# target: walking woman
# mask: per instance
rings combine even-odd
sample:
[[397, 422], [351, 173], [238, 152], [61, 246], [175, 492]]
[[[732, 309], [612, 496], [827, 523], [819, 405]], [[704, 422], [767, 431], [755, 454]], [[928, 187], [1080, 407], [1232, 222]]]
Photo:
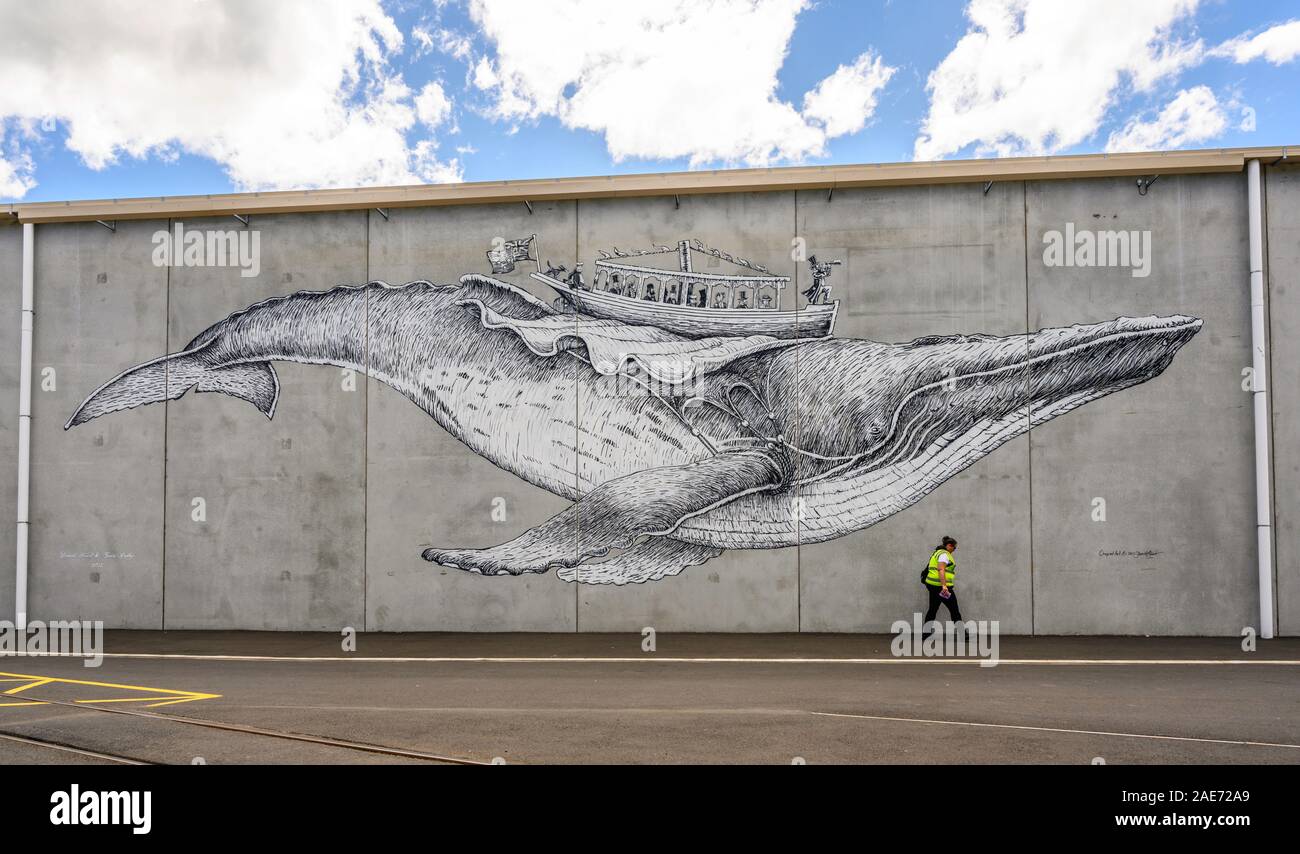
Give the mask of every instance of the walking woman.
[[[959, 623], [962, 619], [955, 590], [955, 551], [958, 541], [945, 535], [940, 546], [934, 550], [922, 579], [929, 595], [929, 604], [922, 627], [928, 627], [936, 618], [940, 604], [946, 605], [951, 621]], [[929, 628], [924, 631], [929, 635]]]

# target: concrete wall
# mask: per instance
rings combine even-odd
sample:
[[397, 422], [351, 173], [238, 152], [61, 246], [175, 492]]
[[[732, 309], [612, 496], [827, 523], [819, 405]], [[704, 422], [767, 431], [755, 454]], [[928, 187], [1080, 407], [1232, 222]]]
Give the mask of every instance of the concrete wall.
[[[585, 584], [578, 589], [580, 630], [596, 631], [639, 629], [650, 626], [663, 631], [798, 631], [799, 621], [799, 549], [791, 548], [764, 550], [728, 551], [706, 563], [659, 582], [619, 587]], [[594, 258], [598, 249], [672, 246], [688, 236], [783, 273], [793, 267], [790, 256], [793, 227], [794, 195], [788, 193], [738, 194], [642, 200], [617, 199], [581, 202], [578, 214], [579, 258]], [[580, 455], [593, 455], [602, 452], [583, 430], [578, 438]], [[696, 260], [697, 272], [720, 272], [707, 265], [723, 262]], [[785, 293], [786, 307], [793, 306], [795, 294]]]
[[129, 628], [163, 628], [164, 552], [163, 514], [166, 406], [144, 407], [78, 430], [64, 430], [64, 424], [85, 395], [126, 367], [154, 358], [167, 349], [167, 269], [152, 265], [150, 235], [166, 222], [120, 222], [115, 233], [94, 222], [38, 226], [36, 231], [32, 425], [29, 615], [32, 619], [103, 619], [108, 625]]
[[[1048, 268], [1039, 262], [1028, 265], [1030, 328], [1068, 324], [1103, 310], [1107, 315], [1187, 314], [1203, 318], [1206, 327], [1159, 378], [1130, 392], [1111, 395], [1031, 432], [1034, 629], [1047, 633], [1188, 634], [1237, 634], [1243, 626], [1257, 625], [1251, 397], [1241, 389], [1241, 369], [1251, 363], [1245, 179], [1241, 174], [1163, 178], [1142, 198], [1128, 179], [1029, 184], [1027, 194], [1029, 242], [1041, 247], [1041, 233], [1069, 222], [1151, 232], [1153, 256], [1150, 276], [1136, 279], [1127, 268]], [[1093, 501], [1105, 500], [1105, 521], [1093, 521]]]
[[0, 474], [0, 535], [0, 619], [13, 619], [15, 578], [14, 571], [17, 469], [20, 338], [19, 315], [21, 302], [22, 228], [15, 225], [0, 226], [0, 317], [5, 321], [0, 326], [0, 460], [4, 461]]
[[[366, 624], [370, 629], [399, 631], [436, 628], [462, 631], [573, 631], [576, 627], [576, 588], [549, 575], [525, 575], [501, 584], [481, 584], [507, 579], [490, 579], [430, 564], [419, 557], [421, 549], [437, 543], [481, 547], [506, 541], [563, 510], [569, 503], [500, 469], [467, 449], [406, 399], [385, 384], [371, 380], [367, 438], [368, 511], [366, 524], [367, 568]], [[523, 204], [392, 210], [388, 219], [370, 212], [369, 277], [397, 285], [422, 278], [441, 284], [455, 283], [465, 272], [487, 273], [486, 251], [495, 237], [507, 240], [536, 233], [545, 254], [571, 267], [574, 253], [576, 202], [535, 204], [531, 216]], [[526, 265], [500, 277], [519, 287], [532, 288]], [[494, 519], [492, 510], [498, 500], [503, 511]], [[549, 300], [555, 296], [532, 290]]]
[[[986, 195], [981, 184], [838, 191], [829, 203], [824, 192], [807, 191], [799, 193], [798, 219], [800, 234], [817, 256], [844, 260], [843, 277], [831, 296], [841, 298], [842, 313], [835, 334], [901, 343], [927, 335], [981, 332], [1000, 336], [1025, 334], [1025, 215], [1023, 183], [997, 184]], [[1004, 632], [1027, 633], [1031, 630], [1028, 438], [1021, 436], [943, 484], [923, 502], [864, 531], [800, 549], [802, 593], [801, 628], [806, 631], [883, 631], [924, 605], [916, 574], [943, 535], [958, 537], [962, 554], [981, 583], [962, 586], [962, 615], [997, 614]]]
[[1300, 167], [1292, 166], [1266, 169], [1267, 279], [1270, 315], [1271, 367], [1270, 383], [1273, 415], [1274, 487], [1278, 632], [1290, 635], [1300, 634], [1300, 416], [1300, 386], [1295, 375], [1300, 362]]
[[[38, 225], [36, 371], [55, 369], [55, 388], [34, 392], [31, 617], [92, 617], [121, 627], [510, 631], [883, 631], [925, 605], [915, 574], [940, 534], [962, 541], [964, 610], [966, 617], [997, 619], [1009, 633], [1235, 635], [1256, 621], [1252, 405], [1240, 372], [1251, 363], [1244, 175], [1165, 176], [1142, 197], [1129, 178], [845, 190], [760, 193], [520, 204], [254, 217], [262, 249], [260, 276], [242, 277], [237, 269], [154, 267], [151, 236], [167, 222]], [[464, 273], [487, 273], [491, 241], [537, 233], [544, 259], [590, 267], [597, 249], [645, 247], [694, 237], [808, 283], [801, 251], [844, 261], [830, 279], [841, 307], [835, 335], [899, 342], [942, 333], [1031, 334], [1040, 328], [1147, 314], [1195, 314], [1206, 326], [1160, 377], [1037, 427], [946, 482], [922, 502], [868, 529], [826, 542], [769, 550], [735, 550], [662, 581], [623, 587], [575, 586], [550, 574], [490, 579], [428, 564], [418, 555], [427, 545], [487, 546], [508, 540], [569, 504], [476, 456], [388, 385], [330, 367], [276, 363], [283, 391], [273, 422], [234, 396], [207, 393], [125, 412], [64, 432], [63, 422], [88, 393], [126, 367], [175, 351], [212, 323], [265, 298], [371, 280], [455, 282]], [[1300, 554], [1295, 546], [1300, 485], [1295, 382], [1300, 313], [1297, 169], [1266, 169], [1277, 505], [1279, 629], [1300, 632]], [[1043, 264], [1043, 234], [1067, 225], [1151, 231], [1152, 275], [1135, 279], [1127, 268], [1059, 268]], [[0, 393], [5, 399], [0, 445], [14, 458], [20, 229], [0, 228], [1, 306], [13, 320], [0, 334]], [[580, 397], [575, 418], [575, 479], [599, 449], [589, 437]], [[13, 466], [0, 477], [0, 512], [13, 519]], [[502, 278], [551, 300], [521, 267]], [[12, 571], [0, 579], [0, 605], [12, 612]], [[240, 228], [224, 219], [186, 222], [192, 228]], [[0, 529], [0, 549], [12, 555], [12, 524]]]
[[[221, 394], [194, 394], [167, 404], [165, 625], [169, 628], [326, 629], [363, 625], [365, 580], [365, 453], [368, 386], [363, 376], [348, 377], [337, 367], [312, 367], [286, 362], [275, 366], [281, 384], [292, 392], [281, 396], [272, 422], [244, 400]], [[167, 352], [181, 351], [197, 333], [232, 313], [270, 297], [367, 279], [367, 217], [365, 212], [339, 212], [310, 217], [259, 216], [249, 225], [261, 235], [261, 275], [244, 278], [237, 267], [179, 267], [171, 269], [167, 318]], [[188, 221], [188, 228], [239, 229], [237, 221], [228, 219]], [[203, 499], [206, 519], [194, 520], [194, 500]]]

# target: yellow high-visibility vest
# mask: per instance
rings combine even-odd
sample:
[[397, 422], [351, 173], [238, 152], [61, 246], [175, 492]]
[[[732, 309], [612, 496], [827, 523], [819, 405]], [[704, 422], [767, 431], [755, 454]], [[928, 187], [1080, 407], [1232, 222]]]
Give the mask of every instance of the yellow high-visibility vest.
[[929, 569], [926, 579], [926, 584], [938, 587], [942, 586], [939, 575], [939, 555], [948, 555], [949, 561], [945, 569], [948, 586], [953, 587], [955, 583], [955, 557], [945, 549], [938, 549], [933, 553], [929, 563]]

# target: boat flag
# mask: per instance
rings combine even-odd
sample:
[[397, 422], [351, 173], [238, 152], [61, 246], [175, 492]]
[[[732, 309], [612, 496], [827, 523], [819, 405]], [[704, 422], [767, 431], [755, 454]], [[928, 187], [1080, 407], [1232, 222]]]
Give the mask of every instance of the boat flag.
[[506, 241], [498, 240], [494, 241], [493, 248], [487, 251], [486, 255], [490, 263], [492, 273], [497, 274], [510, 273], [514, 271], [516, 262], [527, 260], [537, 260], [532, 254], [532, 247], [537, 235], [533, 235], [527, 238]]

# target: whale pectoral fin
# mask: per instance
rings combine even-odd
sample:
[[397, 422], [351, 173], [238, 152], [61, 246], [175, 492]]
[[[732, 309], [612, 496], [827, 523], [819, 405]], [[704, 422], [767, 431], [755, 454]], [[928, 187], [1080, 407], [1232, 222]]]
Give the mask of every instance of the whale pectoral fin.
[[687, 567], [698, 565], [722, 553], [722, 549], [683, 542], [664, 536], [655, 536], [641, 541], [608, 560], [558, 569], [556, 574], [561, 580], [586, 584], [610, 584], [619, 586], [657, 580], [678, 574]]
[[[553, 567], [572, 568], [617, 549], [628, 550], [610, 562], [623, 565], [627, 573], [642, 581], [657, 576], [651, 566], [657, 561], [663, 576], [716, 555], [715, 550], [683, 544], [673, 549], [663, 535], [669, 534], [685, 520], [725, 504], [745, 494], [771, 489], [781, 484], [781, 470], [775, 461], [760, 452], [741, 452], [714, 457], [682, 466], [657, 468], [639, 472], [602, 484], [574, 505], [509, 542], [485, 549], [426, 549], [422, 556], [431, 562], [488, 575], [544, 572]], [[564, 573], [566, 580], [589, 581], [587, 568], [578, 573]], [[645, 536], [653, 537], [649, 546], [636, 542]], [[614, 566], [596, 578], [618, 572]], [[672, 565], [680, 556], [684, 562]]]

